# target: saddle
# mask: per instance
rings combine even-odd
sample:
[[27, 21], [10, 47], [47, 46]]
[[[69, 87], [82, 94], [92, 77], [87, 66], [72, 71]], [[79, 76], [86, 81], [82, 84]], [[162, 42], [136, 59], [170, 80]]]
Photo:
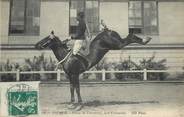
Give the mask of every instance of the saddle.
[[[88, 69], [89, 65], [89, 62], [86, 58], [86, 57], [79, 55], [81, 54], [75, 54], [77, 55], [73, 55], [77, 57], [84, 69]], [[85, 64], [82, 64], [83, 63]]]

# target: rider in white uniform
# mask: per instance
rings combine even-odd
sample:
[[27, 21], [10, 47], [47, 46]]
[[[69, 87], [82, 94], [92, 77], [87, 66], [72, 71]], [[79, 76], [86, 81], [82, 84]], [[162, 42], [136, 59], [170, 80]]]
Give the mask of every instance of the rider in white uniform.
[[77, 22], [78, 20], [77, 30], [75, 36], [72, 36], [71, 39], [75, 40], [73, 50], [73, 54], [76, 55], [79, 51], [82, 46], [83, 42], [85, 39], [86, 24], [84, 18], [85, 17], [84, 12], [79, 12], [77, 15]]

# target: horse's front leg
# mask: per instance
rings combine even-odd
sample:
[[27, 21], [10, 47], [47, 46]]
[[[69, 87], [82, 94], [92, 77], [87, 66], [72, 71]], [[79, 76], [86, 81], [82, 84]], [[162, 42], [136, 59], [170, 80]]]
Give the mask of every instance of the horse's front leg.
[[82, 103], [82, 99], [80, 93], [80, 88], [79, 75], [76, 75], [75, 82], [75, 86], [78, 99], [78, 103]]
[[74, 103], [75, 102], [74, 93], [74, 85], [70, 83], [70, 87], [71, 99], [71, 103]]
[[74, 85], [74, 81], [71, 76], [67, 75], [68, 79], [69, 77], [70, 85], [70, 89], [71, 97], [71, 101], [69, 105], [68, 106], [69, 109], [71, 109], [75, 108], [74, 104], [75, 100], [74, 93], [74, 87], [75, 89]]
[[82, 99], [80, 93], [80, 88], [79, 75], [76, 75], [75, 78], [75, 87], [77, 95], [78, 101], [77, 107], [74, 109], [78, 111], [82, 109], [83, 105], [82, 104]]

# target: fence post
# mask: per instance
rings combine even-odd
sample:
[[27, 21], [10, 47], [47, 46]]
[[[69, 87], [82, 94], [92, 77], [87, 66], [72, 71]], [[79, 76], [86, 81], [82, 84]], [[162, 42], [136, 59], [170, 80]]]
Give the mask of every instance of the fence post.
[[105, 81], [106, 80], [106, 76], [105, 69], [102, 69], [102, 81]]
[[61, 79], [61, 73], [59, 68], [57, 71], [57, 81], [60, 81]]
[[144, 71], [144, 75], [143, 80], [147, 80], [147, 69], [142, 70]]
[[21, 70], [17, 69], [16, 76], [16, 81], [20, 81], [20, 71]]

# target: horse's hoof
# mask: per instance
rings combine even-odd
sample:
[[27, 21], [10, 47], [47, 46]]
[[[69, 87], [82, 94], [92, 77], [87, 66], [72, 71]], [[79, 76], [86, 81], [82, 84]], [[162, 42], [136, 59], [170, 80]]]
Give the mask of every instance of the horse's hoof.
[[84, 105], [80, 104], [76, 106], [75, 111], [79, 111], [84, 107], [82, 106]]
[[143, 45], [145, 45], [149, 42], [151, 42], [149, 41], [153, 38], [149, 37], [145, 37], [147, 38], [143, 39]]
[[70, 109], [75, 109], [76, 107], [76, 105], [72, 103], [68, 105], [67, 108]]

